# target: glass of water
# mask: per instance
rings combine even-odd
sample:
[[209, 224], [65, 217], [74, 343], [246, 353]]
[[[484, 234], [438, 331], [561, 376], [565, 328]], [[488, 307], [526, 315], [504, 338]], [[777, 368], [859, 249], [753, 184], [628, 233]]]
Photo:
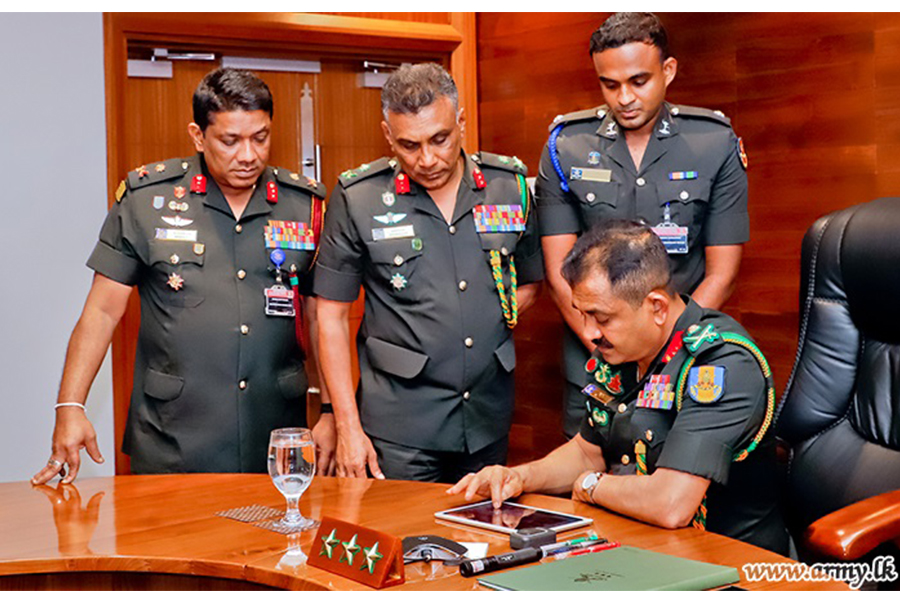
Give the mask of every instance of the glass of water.
[[311, 432], [305, 428], [285, 428], [271, 431], [268, 458], [268, 470], [275, 486], [287, 500], [287, 511], [283, 519], [278, 524], [281, 529], [293, 532], [303, 531], [316, 527], [319, 522], [302, 516], [298, 507], [299, 500], [305, 490], [309, 487], [315, 472], [315, 447]]

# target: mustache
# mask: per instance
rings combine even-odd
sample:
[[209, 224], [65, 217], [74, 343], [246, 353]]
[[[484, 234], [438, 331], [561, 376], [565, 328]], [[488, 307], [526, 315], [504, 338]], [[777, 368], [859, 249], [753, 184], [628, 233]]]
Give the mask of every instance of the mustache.
[[614, 347], [608, 341], [602, 338], [597, 339], [593, 339], [592, 342], [597, 348], [602, 349], [611, 349]]

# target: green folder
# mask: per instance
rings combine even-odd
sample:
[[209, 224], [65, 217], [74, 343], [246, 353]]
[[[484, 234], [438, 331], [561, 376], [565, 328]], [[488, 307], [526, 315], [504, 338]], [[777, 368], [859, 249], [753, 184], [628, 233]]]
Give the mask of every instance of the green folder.
[[587, 591], [610, 590], [632, 591], [651, 590], [676, 590], [687, 591], [704, 590], [736, 583], [740, 578], [736, 568], [695, 561], [632, 547], [623, 546], [595, 553], [577, 556], [482, 577], [477, 580], [484, 586], [501, 590], [526, 591]]

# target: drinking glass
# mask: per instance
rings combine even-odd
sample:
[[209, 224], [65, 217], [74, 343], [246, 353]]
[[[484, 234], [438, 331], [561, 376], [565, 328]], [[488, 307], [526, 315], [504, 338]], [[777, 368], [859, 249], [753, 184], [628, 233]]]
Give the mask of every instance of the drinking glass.
[[311, 432], [305, 428], [285, 428], [271, 431], [268, 458], [268, 470], [275, 486], [284, 496], [287, 502], [287, 512], [279, 524], [283, 529], [293, 532], [303, 531], [316, 527], [319, 522], [302, 516], [298, 507], [299, 500], [305, 490], [309, 487], [315, 472], [315, 447]]

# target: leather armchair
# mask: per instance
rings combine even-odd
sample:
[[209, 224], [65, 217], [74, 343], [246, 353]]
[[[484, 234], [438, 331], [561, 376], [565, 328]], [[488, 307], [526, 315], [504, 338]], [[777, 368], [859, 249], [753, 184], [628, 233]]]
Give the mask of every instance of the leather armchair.
[[884, 198], [829, 214], [817, 220], [807, 232], [801, 250], [800, 328], [796, 360], [776, 417], [776, 435], [790, 447], [785, 489], [788, 523], [794, 533], [805, 532], [800, 550], [845, 560], [855, 560], [886, 543], [900, 541], [900, 311], [900, 198]]

